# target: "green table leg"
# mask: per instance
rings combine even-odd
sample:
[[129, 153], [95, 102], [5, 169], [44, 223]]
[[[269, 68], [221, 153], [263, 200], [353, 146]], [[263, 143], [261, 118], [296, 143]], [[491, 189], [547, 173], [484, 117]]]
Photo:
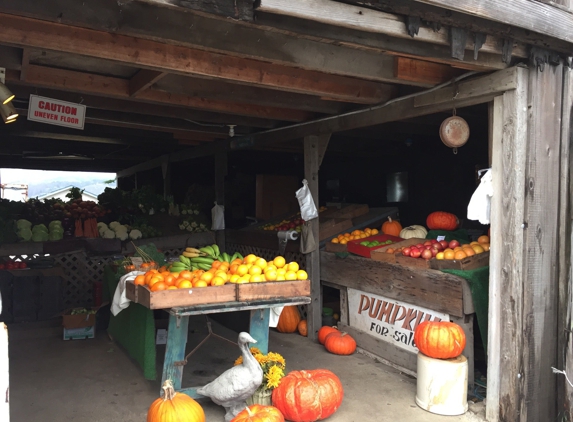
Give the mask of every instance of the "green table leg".
[[189, 317], [187, 316], [177, 317], [170, 314], [169, 319], [168, 333], [165, 356], [162, 379], [162, 385], [169, 378], [172, 382], [176, 391], [181, 389], [182, 378], [184, 366], [183, 362], [185, 358], [185, 350], [187, 341]]
[[270, 308], [264, 308], [262, 309], [255, 309], [250, 311], [250, 325], [249, 330], [250, 334], [257, 342], [256, 347], [264, 354], [268, 354], [269, 326], [270, 312]]

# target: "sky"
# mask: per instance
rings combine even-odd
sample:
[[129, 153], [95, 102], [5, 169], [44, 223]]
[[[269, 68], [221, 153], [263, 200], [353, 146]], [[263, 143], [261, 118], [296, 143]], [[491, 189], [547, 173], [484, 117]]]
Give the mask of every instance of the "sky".
[[115, 179], [116, 173], [79, 172], [53, 171], [17, 169], [0, 169], [0, 181], [2, 184], [9, 183], [29, 184], [38, 181], [45, 182], [70, 179], [80, 181], [97, 179], [106, 180]]

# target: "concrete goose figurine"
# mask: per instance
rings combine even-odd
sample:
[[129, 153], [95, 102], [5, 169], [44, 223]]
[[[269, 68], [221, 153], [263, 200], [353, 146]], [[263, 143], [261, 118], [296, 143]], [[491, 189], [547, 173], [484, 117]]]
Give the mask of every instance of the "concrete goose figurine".
[[197, 389], [197, 393], [211, 398], [213, 402], [224, 407], [226, 411], [225, 417], [225, 421], [229, 422], [241, 411], [247, 406], [245, 400], [251, 396], [261, 384], [263, 380], [263, 372], [260, 365], [251, 353], [249, 347], [249, 343], [257, 343], [247, 332], [240, 332], [238, 339], [238, 343], [243, 359], [242, 364], [234, 366], [226, 371], [213, 381], [206, 385]]

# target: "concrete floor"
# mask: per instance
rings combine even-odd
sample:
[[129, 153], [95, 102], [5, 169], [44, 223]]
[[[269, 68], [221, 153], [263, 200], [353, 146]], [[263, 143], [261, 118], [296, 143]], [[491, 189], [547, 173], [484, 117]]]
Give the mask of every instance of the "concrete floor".
[[[88, 422], [144, 422], [150, 402], [158, 397], [160, 383], [145, 380], [140, 369], [119, 346], [112, 342], [104, 332], [98, 333], [96, 339], [63, 341], [59, 322], [15, 324], [9, 325], [10, 347], [10, 394], [11, 422], [50, 421], [60, 420]], [[338, 375], [344, 387], [345, 395], [341, 408], [327, 420], [334, 422], [382, 422], [386, 421], [425, 422], [445, 421], [458, 422], [472, 422], [483, 420], [470, 411], [462, 416], [439, 416], [420, 409], [415, 403], [416, 380], [359, 353], [349, 356], [337, 356], [326, 352], [324, 348], [297, 334], [281, 334], [271, 329], [270, 350], [283, 354], [287, 363], [287, 370], [326, 368]], [[239, 353], [237, 347], [218, 338], [211, 338], [193, 357], [186, 367], [183, 384], [187, 386], [204, 384], [231, 366]], [[200, 317], [191, 320], [189, 345], [190, 349], [204, 338], [207, 331], [204, 318]], [[201, 401], [208, 422], [223, 421], [224, 410], [210, 401]], [[236, 334], [214, 322], [214, 332], [236, 341]], [[165, 346], [158, 346], [159, 373]]]

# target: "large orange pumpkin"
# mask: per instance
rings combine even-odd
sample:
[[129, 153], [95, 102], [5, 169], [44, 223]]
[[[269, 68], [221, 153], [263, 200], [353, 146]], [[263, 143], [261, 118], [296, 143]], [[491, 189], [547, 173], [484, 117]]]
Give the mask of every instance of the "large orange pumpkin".
[[297, 306], [285, 306], [282, 311], [280, 315], [277, 327], [276, 327], [279, 332], [284, 333], [292, 333], [296, 331], [299, 323], [301, 319]]
[[318, 334], [318, 340], [320, 344], [324, 345], [327, 336], [332, 333], [338, 331], [337, 327], [332, 326], [324, 326], [319, 329]]
[[231, 422], [284, 422], [285, 420], [280, 410], [275, 407], [271, 406], [267, 406], [256, 404], [247, 407], [231, 420]]
[[324, 345], [327, 351], [334, 354], [341, 355], [349, 355], [354, 353], [356, 349], [357, 345], [355, 340], [348, 334], [337, 330], [327, 335]]
[[462, 328], [457, 324], [445, 321], [441, 322], [435, 322], [425, 321], [417, 326], [414, 336], [415, 343], [421, 353], [430, 357], [440, 359], [446, 359], [458, 357], [464, 350], [466, 343], [466, 337]]
[[296, 422], [312, 422], [324, 419], [335, 413], [341, 404], [344, 394], [342, 385], [338, 377], [330, 371], [323, 369], [304, 371], [293, 371], [281, 379], [280, 385], [273, 390], [272, 399], [273, 405], [281, 411], [286, 420]]
[[199, 403], [187, 395], [180, 393], [175, 393], [171, 380], [166, 380], [163, 385], [164, 397], [159, 398], [152, 403], [148, 411], [147, 418], [147, 422], [169, 422], [176, 421], [197, 422], [205, 422], [205, 415], [203, 410]]
[[398, 236], [399, 236], [400, 232], [401, 232], [402, 228], [401, 224], [398, 221], [394, 220], [393, 221], [391, 217], [388, 217], [388, 221], [384, 222], [381, 228], [382, 232], [387, 235]]
[[454, 230], [459, 226], [459, 221], [457, 217], [453, 214], [441, 211], [437, 211], [428, 215], [426, 222], [427, 227], [431, 230]]

